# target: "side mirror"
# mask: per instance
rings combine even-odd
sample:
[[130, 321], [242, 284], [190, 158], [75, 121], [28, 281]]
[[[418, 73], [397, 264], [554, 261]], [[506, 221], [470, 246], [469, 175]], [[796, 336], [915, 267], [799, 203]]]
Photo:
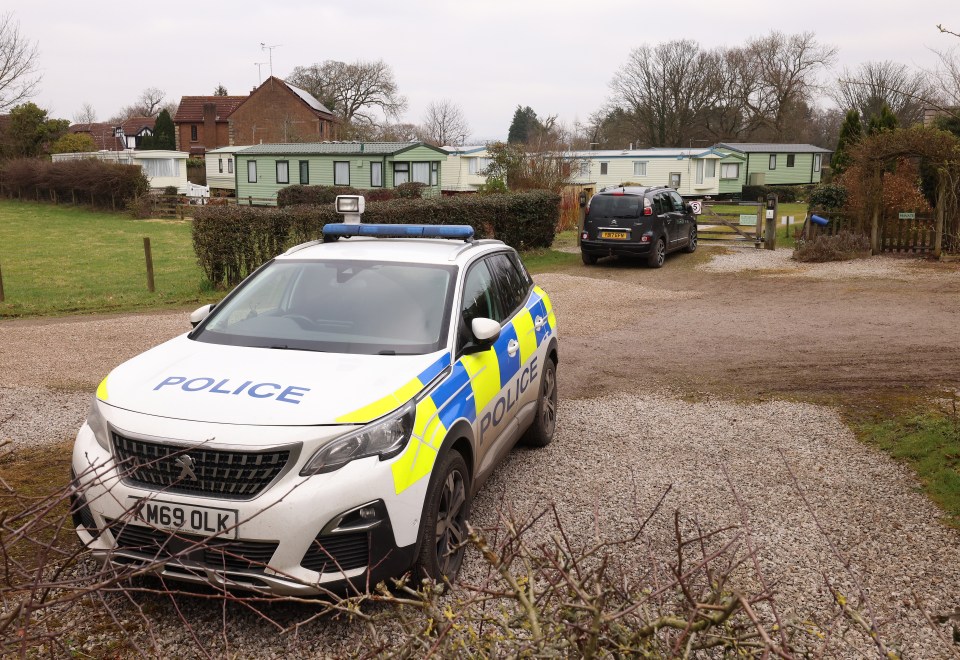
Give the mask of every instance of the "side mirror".
[[685, 202], [684, 204], [684, 208], [685, 212], [689, 214], [693, 214], [694, 210], [693, 206], [689, 202]]
[[471, 331], [475, 339], [474, 342], [467, 344], [463, 351], [464, 354], [471, 354], [481, 352], [490, 348], [496, 341], [499, 337], [501, 329], [500, 324], [492, 319], [480, 317], [474, 319], [471, 323]]
[[195, 328], [200, 323], [212, 312], [216, 305], [217, 304], [209, 304], [202, 306], [195, 310], [190, 315], [190, 324]]

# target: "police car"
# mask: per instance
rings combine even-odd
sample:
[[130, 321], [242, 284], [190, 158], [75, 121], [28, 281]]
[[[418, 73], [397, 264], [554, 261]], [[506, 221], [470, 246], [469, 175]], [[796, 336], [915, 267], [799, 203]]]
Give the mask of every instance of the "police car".
[[469, 226], [375, 225], [359, 223], [364, 198], [343, 196], [336, 203], [348, 222], [325, 226], [323, 240], [296, 246], [262, 266], [218, 304], [202, 307], [191, 315], [195, 328], [114, 368], [98, 387], [86, 422], [79, 431], [73, 454], [73, 517], [80, 539], [100, 560], [157, 573], [167, 578], [290, 595], [318, 594], [354, 585], [362, 589], [410, 570], [415, 579], [454, 580], [464, 553], [465, 528], [473, 495], [519, 439], [537, 447], [551, 442], [556, 426], [558, 345], [556, 319], [548, 295], [534, 284], [514, 249], [496, 240], [475, 240]]

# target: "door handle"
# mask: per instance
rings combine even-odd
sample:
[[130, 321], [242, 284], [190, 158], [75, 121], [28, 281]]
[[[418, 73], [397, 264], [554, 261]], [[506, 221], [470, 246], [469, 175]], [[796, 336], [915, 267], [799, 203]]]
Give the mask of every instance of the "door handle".
[[534, 320], [535, 329], [538, 331], [542, 329], [546, 322], [546, 319], [538, 315]]
[[519, 345], [518, 341], [514, 340], [510, 340], [507, 345], [507, 352], [510, 357], [515, 357], [519, 349]]

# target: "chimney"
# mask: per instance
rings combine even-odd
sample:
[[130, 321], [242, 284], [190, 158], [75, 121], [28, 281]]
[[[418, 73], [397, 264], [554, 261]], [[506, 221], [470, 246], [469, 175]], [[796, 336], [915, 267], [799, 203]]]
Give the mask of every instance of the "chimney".
[[204, 103], [203, 108], [203, 122], [204, 126], [203, 147], [212, 149], [220, 146], [217, 141], [216, 120], [217, 113], [216, 108], [216, 103]]

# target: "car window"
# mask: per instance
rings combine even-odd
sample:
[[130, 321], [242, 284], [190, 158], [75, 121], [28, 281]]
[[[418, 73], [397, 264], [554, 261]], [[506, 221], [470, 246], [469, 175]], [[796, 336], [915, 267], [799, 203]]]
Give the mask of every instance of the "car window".
[[257, 274], [214, 311], [207, 323], [191, 337], [197, 341], [228, 345], [360, 354], [422, 354], [439, 350], [446, 341], [450, 315], [449, 310], [456, 270], [452, 267], [417, 264], [348, 261], [276, 260]]
[[468, 272], [465, 282], [461, 307], [461, 320], [460, 343], [464, 344], [472, 339], [472, 334], [470, 330], [472, 320], [476, 318], [489, 318], [501, 323], [504, 319], [498, 291], [496, 287], [486, 259], [473, 265]]
[[684, 206], [683, 201], [679, 194], [675, 192], [669, 192], [669, 198], [672, 202], [673, 210], [678, 211], [684, 211]]
[[657, 194], [654, 198], [654, 209], [655, 213], [659, 215], [665, 213], [672, 211], [672, 205], [666, 200], [662, 194]]
[[526, 282], [528, 287], [533, 285], [533, 281], [522, 262], [519, 256], [516, 252], [509, 252], [508, 257], [520, 273], [522, 277]]
[[492, 256], [489, 260], [497, 279], [501, 296], [502, 305], [505, 315], [509, 316], [526, 301], [529, 285], [505, 253]]
[[624, 195], [620, 194], [610, 195], [605, 194], [593, 196], [590, 206], [590, 215], [618, 218], [634, 218], [639, 217], [641, 210], [641, 197], [636, 195]]

